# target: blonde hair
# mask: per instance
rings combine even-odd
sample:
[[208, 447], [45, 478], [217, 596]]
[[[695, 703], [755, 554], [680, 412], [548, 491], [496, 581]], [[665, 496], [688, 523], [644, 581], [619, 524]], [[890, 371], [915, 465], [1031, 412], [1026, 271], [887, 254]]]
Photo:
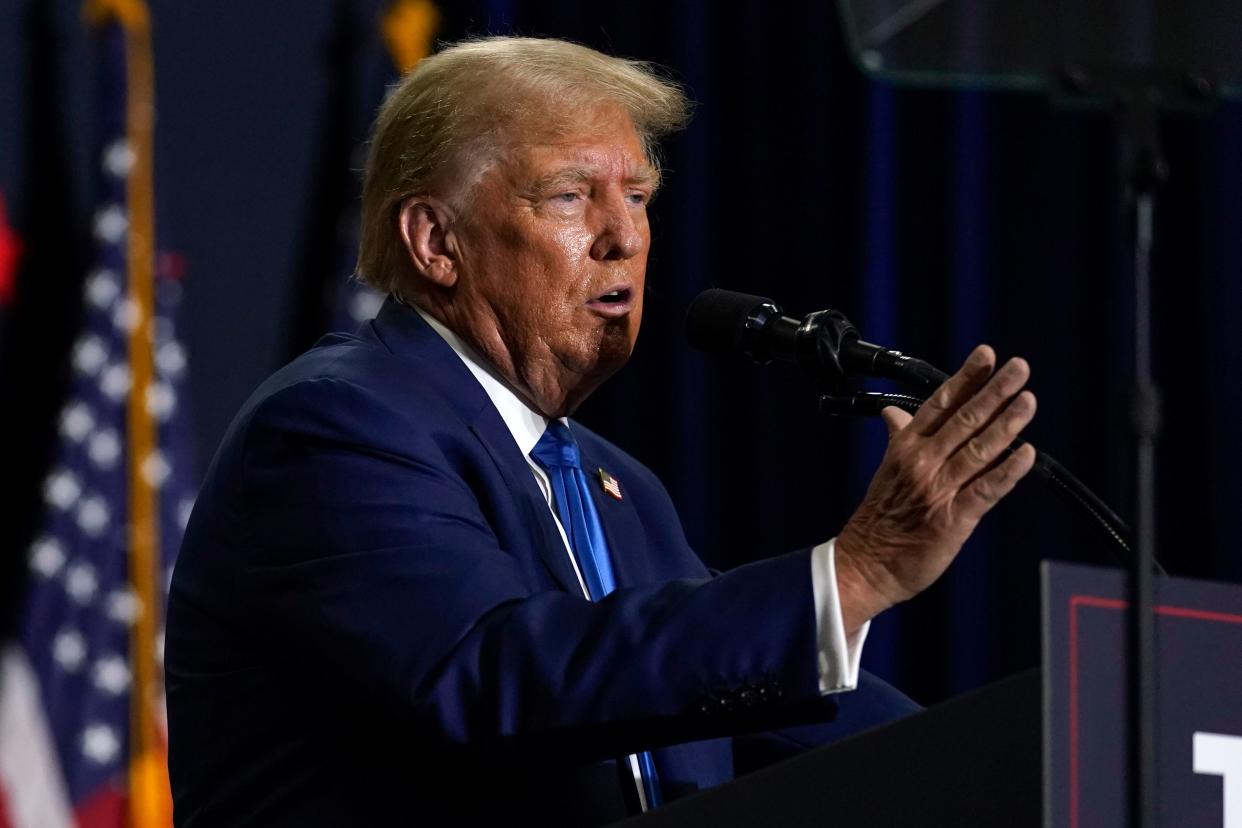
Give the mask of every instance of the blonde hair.
[[[679, 87], [649, 63], [612, 57], [578, 44], [556, 39], [493, 37], [458, 42], [425, 59], [392, 89], [377, 116], [367, 160], [362, 197], [360, 248], [356, 271], [358, 278], [383, 293], [397, 292], [405, 270], [405, 252], [397, 227], [401, 205], [409, 196], [430, 194], [435, 190], [459, 207], [468, 203], [469, 190], [491, 163], [510, 133], [540, 115], [540, 127], [564, 128], [576, 116], [608, 104], [619, 106], [630, 118], [650, 162], [658, 168], [656, 140], [683, 127], [689, 116], [689, 101]], [[541, 123], [550, 114], [552, 124]]]

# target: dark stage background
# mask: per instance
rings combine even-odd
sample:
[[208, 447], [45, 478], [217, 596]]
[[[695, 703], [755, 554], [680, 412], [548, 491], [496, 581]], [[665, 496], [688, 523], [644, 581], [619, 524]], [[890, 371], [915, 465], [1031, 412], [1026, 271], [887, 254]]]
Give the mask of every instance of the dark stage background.
[[[863, 80], [848, 61], [832, 2], [441, 2], [441, 39], [488, 33], [551, 34], [668, 66], [699, 104], [691, 128], [666, 146], [667, 185], [656, 204], [644, 332], [631, 365], [587, 404], [580, 417], [643, 460], [667, 482], [695, 546], [709, 563], [723, 568], [829, 538], [849, 515], [884, 447], [883, 424], [827, 419], [816, 413], [815, 387], [791, 368], [724, 365], [686, 348], [681, 323], [690, 298], [709, 285], [769, 295], [797, 315], [829, 305], [846, 311], [865, 335], [952, 369], [979, 340], [1031, 360], [1040, 410], [1030, 436], [1131, 518], [1125, 395], [1130, 338], [1128, 282], [1118, 277], [1117, 158], [1106, 114], [1056, 111], [1037, 95], [901, 90]], [[200, 469], [249, 391], [312, 337], [326, 273], [343, 279], [337, 226], [358, 188], [349, 161], [391, 73], [375, 29], [379, 3], [157, 2], [152, 5], [158, 103], [156, 178], [159, 245], [185, 262], [182, 332], [188, 344]], [[79, 303], [91, 190], [92, 64], [77, 2], [0, 0], [0, 189], [28, 251], [17, 292], [3, 315], [7, 464], [3, 551], [10, 604], [18, 588], [66, 373], [61, 368]], [[1230, 526], [1242, 489], [1234, 468], [1242, 452], [1237, 418], [1242, 341], [1232, 318], [1242, 304], [1242, 106], [1228, 103], [1203, 120], [1166, 119], [1164, 132], [1173, 173], [1158, 214], [1156, 352], [1167, 404], [1160, 458], [1160, 556], [1173, 574], [1242, 581], [1242, 563]], [[1034, 484], [1025, 484], [989, 517], [946, 577], [919, 599], [876, 621], [863, 663], [927, 704], [1037, 662], [1038, 654], [1037, 562], [1047, 557], [1106, 563], [1106, 552], [1086, 527]]]

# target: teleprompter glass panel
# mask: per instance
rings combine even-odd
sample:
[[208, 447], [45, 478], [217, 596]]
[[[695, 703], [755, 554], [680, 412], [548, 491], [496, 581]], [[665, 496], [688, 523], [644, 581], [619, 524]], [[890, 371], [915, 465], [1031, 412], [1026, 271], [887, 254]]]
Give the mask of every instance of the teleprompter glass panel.
[[1068, 66], [1092, 71], [1101, 67], [1125, 71], [1150, 68], [1169, 76], [1193, 75], [1209, 79], [1226, 96], [1242, 99], [1242, 0], [838, 0], [838, 6], [855, 61], [870, 76], [900, 83], [1043, 90]]

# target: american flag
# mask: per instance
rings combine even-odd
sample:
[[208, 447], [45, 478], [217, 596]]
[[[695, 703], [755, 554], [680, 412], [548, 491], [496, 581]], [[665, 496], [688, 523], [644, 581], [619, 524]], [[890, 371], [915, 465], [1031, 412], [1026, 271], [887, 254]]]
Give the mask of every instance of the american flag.
[[598, 474], [601, 485], [604, 491], [615, 499], [620, 500], [623, 498], [618, 481], [611, 475], [602, 468], [598, 468]]
[[[431, 52], [435, 33], [439, 25], [440, 13], [433, 0], [390, 0], [380, 19], [381, 34], [396, 70], [402, 75], [406, 74]], [[334, 330], [354, 330], [377, 315], [385, 297], [351, 276], [340, 283], [337, 292]], [[360, 205], [356, 199], [351, 199], [342, 213], [338, 233], [338, 242], [343, 261], [351, 270], [357, 255], [359, 244]], [[365, 143], [354, 150], [353, 169], [361, 169], [365, 163]]]
[[[378, 314], [386, 297], [352, 276], [359, 248], [360, 202], [351, 189], [344, 204], [340, 206], [335, 228], [334, 260], [336, 264], [329, 277], [327, 302], [330, 309], [329, 329], [335, 331], [352, 331]], [[424, 57], [431, 52], [440, 17], [439, 10], [431, 0], [389, 0], [379, 21], [380, 34], [387, 48], [394, 69], [401, 75], [408, 73]], [[366, 142], [353, 148], [350, 170], [362, 170], [366, 159]]]
[[[338, 217], [335, 242], [335, 259], [337, 263], [334, 282], [334, 293], [329, 302], [332, 312], [329, 330], [350, 332], [377, 316], [385, 297], [353, 276], [352, 272], [359, 248], [360, 205], [356, 199], [350, 198]], [[352, 168], [360, 169], [365, 162], [364, 146], [355, 148]], [[339, 274], [350, 274], [342, 278]]]
[[99, 39], [100, 200], [94, 216], [95, 265], [85, 278], [82, 328], [72, 351], [72, 382], [59, 419], [60, 446], [44, 485], [44, 525], [29, 550], [29, 577], [18, 641], [4, 650], [0, 683], [0, 827], [156, 828], [171, 824], [163, 730], [161, 666], [163, 600], [172, 563], [193, 498], [184, 389], [186, 356], [172, 324], [180, 284], [172, 278], [156, 278], [151, 172], [152, 72], [146, 9], [140, 2], [88, 2]]

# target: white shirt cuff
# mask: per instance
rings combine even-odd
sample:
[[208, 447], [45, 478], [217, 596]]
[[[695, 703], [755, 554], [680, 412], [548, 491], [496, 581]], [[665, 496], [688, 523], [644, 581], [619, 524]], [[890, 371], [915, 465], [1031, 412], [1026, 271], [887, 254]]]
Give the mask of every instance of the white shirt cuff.
[[861, 653], [870, 625], [870, 621], [863, 624], [856, 634], [846, 638], [835, 569], [835, 538], [817, 546], [811, 551], [812, 585], [818, 635], [817, 650], [820, 692], [825, 695], [855, 689], [857, 685]]

